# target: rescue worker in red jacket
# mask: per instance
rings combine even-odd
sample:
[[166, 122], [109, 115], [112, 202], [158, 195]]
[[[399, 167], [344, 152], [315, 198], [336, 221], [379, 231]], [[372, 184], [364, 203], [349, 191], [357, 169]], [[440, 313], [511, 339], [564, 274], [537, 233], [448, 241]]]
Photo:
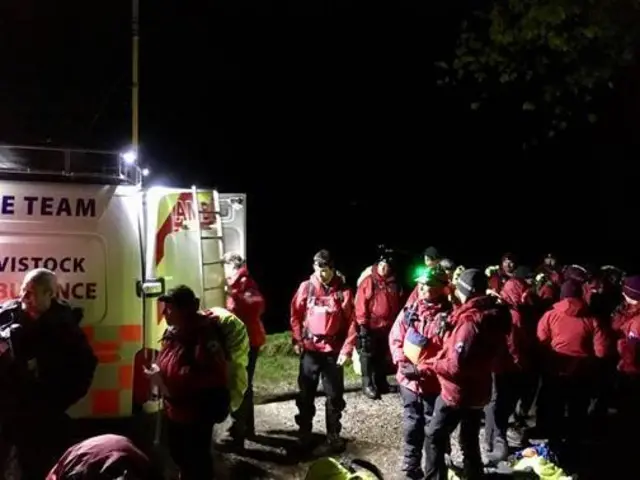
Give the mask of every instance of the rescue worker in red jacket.
[[617, 368], [619, 377], [620, 395], [620, 413], [623, 421], [629, 425], [630, 432], [640, 427], [640, 412], [638, 408], [638, 402], [640, 398], [640, 276], [632, 276], [625, 279], [623, 286], [623, 294], [625, 302], [628, 306], [625, 310], [624, 320], [619, 322], [619, 338], [617, 342], [617, 348], [619, 359]]
[[476, 269], [469, 269], [462, 273], [456, 285], [456, 293], [462, 304], [452, 312], [451, 321], [454, 330], [445, 337], [443, 348], [435, 358], [425, 362], [427, 370], [436, 374], [442, 390], [435, 403], [433, 415], [426, 429], [425, 454], [425, 479], [430, 480], [446, 480], [448, 475], [445, 459], [449, 436], [460, 423], [460, 444], [463, 451], [465, 478], [473, 480], [483, 477], [483, 469], [478, 438], [484, 405], [490, 402], [492, 386], [492, 372], [499, 355], [506, 347], [506, 338], [511, 324], [509, 312], [495, 297], [486, 295], [487, 278], [484, 272]]
[[265, 309], [265, 302], [256, 282], [249, 273], [244, 258], [236, 253], [227, 253], [224, 259], [224, 266], [228, 287], [226, 306], [228, 310], [239, 318], [246, 326], [250, 344], [249, 358], [247, 367], [248, 379], [248, 384], [241, 407], [236, 411], [232, 413], [233, 422], [229, 430], [229, 436], [233, 444], [243, 446], [245, 438], [252, 438], [255, 434], [255, 426], [253, 388], [253, 380], [260, 349], [265, 343], [266, 339], [265, 329], [261, 318]]
[[387, 376], [389, 369], [389, 332], [400, 309], [402, 292], [393, 271], [393, 260], [389, 253], [385, 252], [371, 269], [371, 274], [365, 277], [358, 286], [355, 298], [355, 315], [358, 331], [357, 343], [362, 369], [362, 387], [364, 395], [371, 399], [379, 399], [381, 394], [389, 393], [391, 388], [387, 380]]
[[425, 428], [433, 414], [435, 401], [440, 392], [440, 385], [436, 376], [427, 368], [426, 361], [434, 357], [442, 348], [444, 336], [450, 328], [449, 317], [452, 307], [446, 295], [447, 279], [439, 269], [427, 269], [424, 275], [418, 278], [419, 298], [414, 304], [406, 306], [399, 314], [394, 324], [389, 337], [389, 345], [394, 363], [397, 367], [397, 377], [403, 405], [404, 451], [402, 469], [406, 479], [424, 479], [422, 466], [423, 452], [425, 440]]
[[89, 438], [69, 448], [49, 473], [45, 480], [158, 480], [162, 478], [154, 469], [148, 457], [136, 447], [125, 437], [111, 434], [107, 434]]
[[[544, 314], [538, 323], [537, 334], [542, 349], [544, 373], [538, 408], [538, 423], [540, 427], [556, 445], [567, 435], [575, 438], [586, 421], [592, 388], [592, 376], [606, 356], [611, 347], [610, 340], [598, 321], [592, 314], [582, 296], [582, 286], [577, 280], [566, 280], [561, 287], [561, 300], [554, 305], [553, 309]], [[567, 429], [562, 428], [565, 409], [568, 409]]]
[[313, 257], [313, 266], [314, 272], [309, 279], [301, 283], [292, 300], [290, 320], [294, 349], [300, 356], [300, 365], [298, 381], [299, 393], [297, 400], [298, 414], [295, 419], [300, 431], [301, 446], [310, 447], [312, 440], [312, 422], [315, 415], [315, 399], [319, 380], [322, 378], [325, 395], [327, 446], [329, 450], [339, 450], [345, 445], [340, 437], [342, 413], [345, 407], [344, 394], [344, 379], [343, 364], [350, 357], [355, 343], [356, 331], [354, 317], [353, 294], [336, 272], [332, 255], [326, 250], [321, 250]]
[[485, 272], [489, 278], [488, 281], [488, 289], [492, 291], [495, 295], [499, 295], [502, 288], [506, 281], [512, 277], [518, 265], [515, 255], [512, 253], [507, 253], [502, 256], [500, 264], [497, 268], [489, 267]]
[[637, 301], [640, 296], [640, 288], [635, 289], [640, 286], [636, 285], [638, 281], [639, 276], [631, 276], [624, 279], [622, 291], [623, 301], [616, 310], [612, 317], [612, 328], [616, 341], [624, 337], [628, 323], [637, 316], [640, 315], [640, 303]]
[[90, 388], [97, 365], [97, 360], [80, 325], [82, 311], [56, 299], [59, 284], [54, 273], [45, 269], [36, 269], [29, 272], [23, 280], [20, 299], [7, 302], [0, 309], [0, 335], [11, 353], [11, 367], [3, 374], [8, 374], [12, 391], [3, 391], [3, 395], [15, 396], [17, 400], [11, 412], [5, 412], [0, 437], [2, 444], [15, 446], [18, 454], [18, 462], [25, 480], [45, 478], [48, 472], [71, 441], [69, 419], [65, 411], [84, 397]]
[[561, 283], [562, 274], [560, 266], [557, 259], [556, 255], [552, 253], [548, 253], [544, 258], [542, 263], [535, 271], [536, 275], [542, 273], [554, 283]]
[[180, 471], [180, 480], [210, 480], [213, 476], [213, 461], [211, 453], [211, 445], [214, 425], [223, 421], [229, 415], [230, 397], [228, 385], [228, 361], [221, 329], [212, 319], [198, 312], [199, 300], [189, 286], [179, 285], [157, 299], [163, 303], [163, 313], [168, 327], [162, 339], [162, 347], [156, 362], [146, 372], [163, 395], [165, 410], [169, 453]]
[[527, 381], [530, 374], [531, 359], [535, 345], [536, 314], [532, 302], [532, 287], [523, 278], [515, 277], [507, 281], [501, 291], [500, 296], [503, 302], [508, 306], [511, 317], [511, 328], [507, 338], [507, 347], [497, 364], [493, 376], [493, 384], [491, 401], [485, 408], [485, 439], [489, 453], [488, 459], [492, 464], [506, 459], [508, 455], [507, 431], [509, 426], [509, 418], [515, 412], [518, 401], [523, 397], [528, 386]]

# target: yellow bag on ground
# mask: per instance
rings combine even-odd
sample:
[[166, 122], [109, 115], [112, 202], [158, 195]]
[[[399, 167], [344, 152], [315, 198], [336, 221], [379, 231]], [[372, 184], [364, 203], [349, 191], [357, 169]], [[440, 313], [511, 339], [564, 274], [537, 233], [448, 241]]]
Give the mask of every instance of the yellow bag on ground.
[[361, 460], [341, 461], [337, 459], [329, 457], [324, 457], [313, 462], [309, 468], [304, 480], [383, 480], [381, 473], [373, 465]]

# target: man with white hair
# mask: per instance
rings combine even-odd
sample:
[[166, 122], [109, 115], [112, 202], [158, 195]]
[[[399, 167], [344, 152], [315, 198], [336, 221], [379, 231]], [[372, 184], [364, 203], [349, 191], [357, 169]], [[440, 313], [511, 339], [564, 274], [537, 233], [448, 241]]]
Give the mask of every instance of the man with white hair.
[[18, 459], [24, 480], [43, 479], [67, 445], [64, 431], [68, 429], [66, 411], [88, 393], [97, 364], [97, 360], [80, 325], [82, 312], [57, 299], [58, 285], [55, 274], [48, 269], [36, 269], [27, 273], [21, 287], [20, 298], [9, 301], [0, 306], [0, 341], [4, 347], [9, 349], [13, 364], [10, 373], [3, 374], [13, 376], [14, 392], [2, 392], [3, 395], [17, 395], [20, 400], [9, 412], [0, 412], [4, 419], [0, 433], [0, 443], [15, 446], [18, 452]]

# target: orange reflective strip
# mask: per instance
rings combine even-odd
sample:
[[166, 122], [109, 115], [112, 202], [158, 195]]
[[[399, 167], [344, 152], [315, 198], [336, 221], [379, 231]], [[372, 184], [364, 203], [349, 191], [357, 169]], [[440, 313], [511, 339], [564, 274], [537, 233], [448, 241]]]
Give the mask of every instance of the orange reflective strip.
[[133, 342], [141, 342], [143, 338], [143, 330], [141, 324], [132, 324], [128, 325], [124, 325], [119, 327], [119, 335], [122, 341]]
[[91, 394], [91, 413], [95, 415], [115, 415], [119, 414], [120, 394], [118, 390], [94, 390]]
[[118, 353], [110, 352], [102, 352], [94, 351], [94, 353], [98, 359], [99, 363], [103, 364], [116, 363], [120, 363], [121, 357]]
[[122, 389], [128, 390], [133, 388], [133, 382], [134, 372], [133, 365], [124, 365], [119, 367], [118, 374], [119, 387]]
[[95, 341], [91, 343], [95, 351], [104, 351], [109, 352], [118, 351], [120, 348], [120, 342], [116, 341]]
[[120, 361], [120, 356], [119, 354], [120, 346], [119, 342], [115, 341], [95, 341], [91, 343], [94, 353], [101, 363], [116, 363]]

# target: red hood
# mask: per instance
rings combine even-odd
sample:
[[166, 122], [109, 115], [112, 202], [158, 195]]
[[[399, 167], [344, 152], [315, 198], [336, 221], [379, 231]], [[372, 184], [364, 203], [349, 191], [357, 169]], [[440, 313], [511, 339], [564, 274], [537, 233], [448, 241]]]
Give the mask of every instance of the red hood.
[[371, 273], [375, 281], [379, 283], [394, 284], [396, 281], [395, 276], [391, 271], [386, 277], [379, 274], [377, 264], [374, 264], [372, 267]]
[[482, 328], [487, 328], [493, 330], [499, 330], [507, 333], [511, 327], [511, 318], [505, 306], [498, 304], [497, 299], [492, 296], [481, 296], [473, 298], [457, 308], [454, 312], [452, 322], [455, 324], [458, 320], [466, 321], [470, 321]]
[[579, 298], [566, 298], [554, 304], [553, 309], [560, 313], [571, 316], [576, 317], [583, 317], [588, 316], [588, 309], [587, 305], [583, 299]]
[[510, 278], [504, 285], [500, 293], [501, 298], [509, 305], [513, 308], [526, 303], [526, 295], [531, 287], [523, 280], [516, 278]]

